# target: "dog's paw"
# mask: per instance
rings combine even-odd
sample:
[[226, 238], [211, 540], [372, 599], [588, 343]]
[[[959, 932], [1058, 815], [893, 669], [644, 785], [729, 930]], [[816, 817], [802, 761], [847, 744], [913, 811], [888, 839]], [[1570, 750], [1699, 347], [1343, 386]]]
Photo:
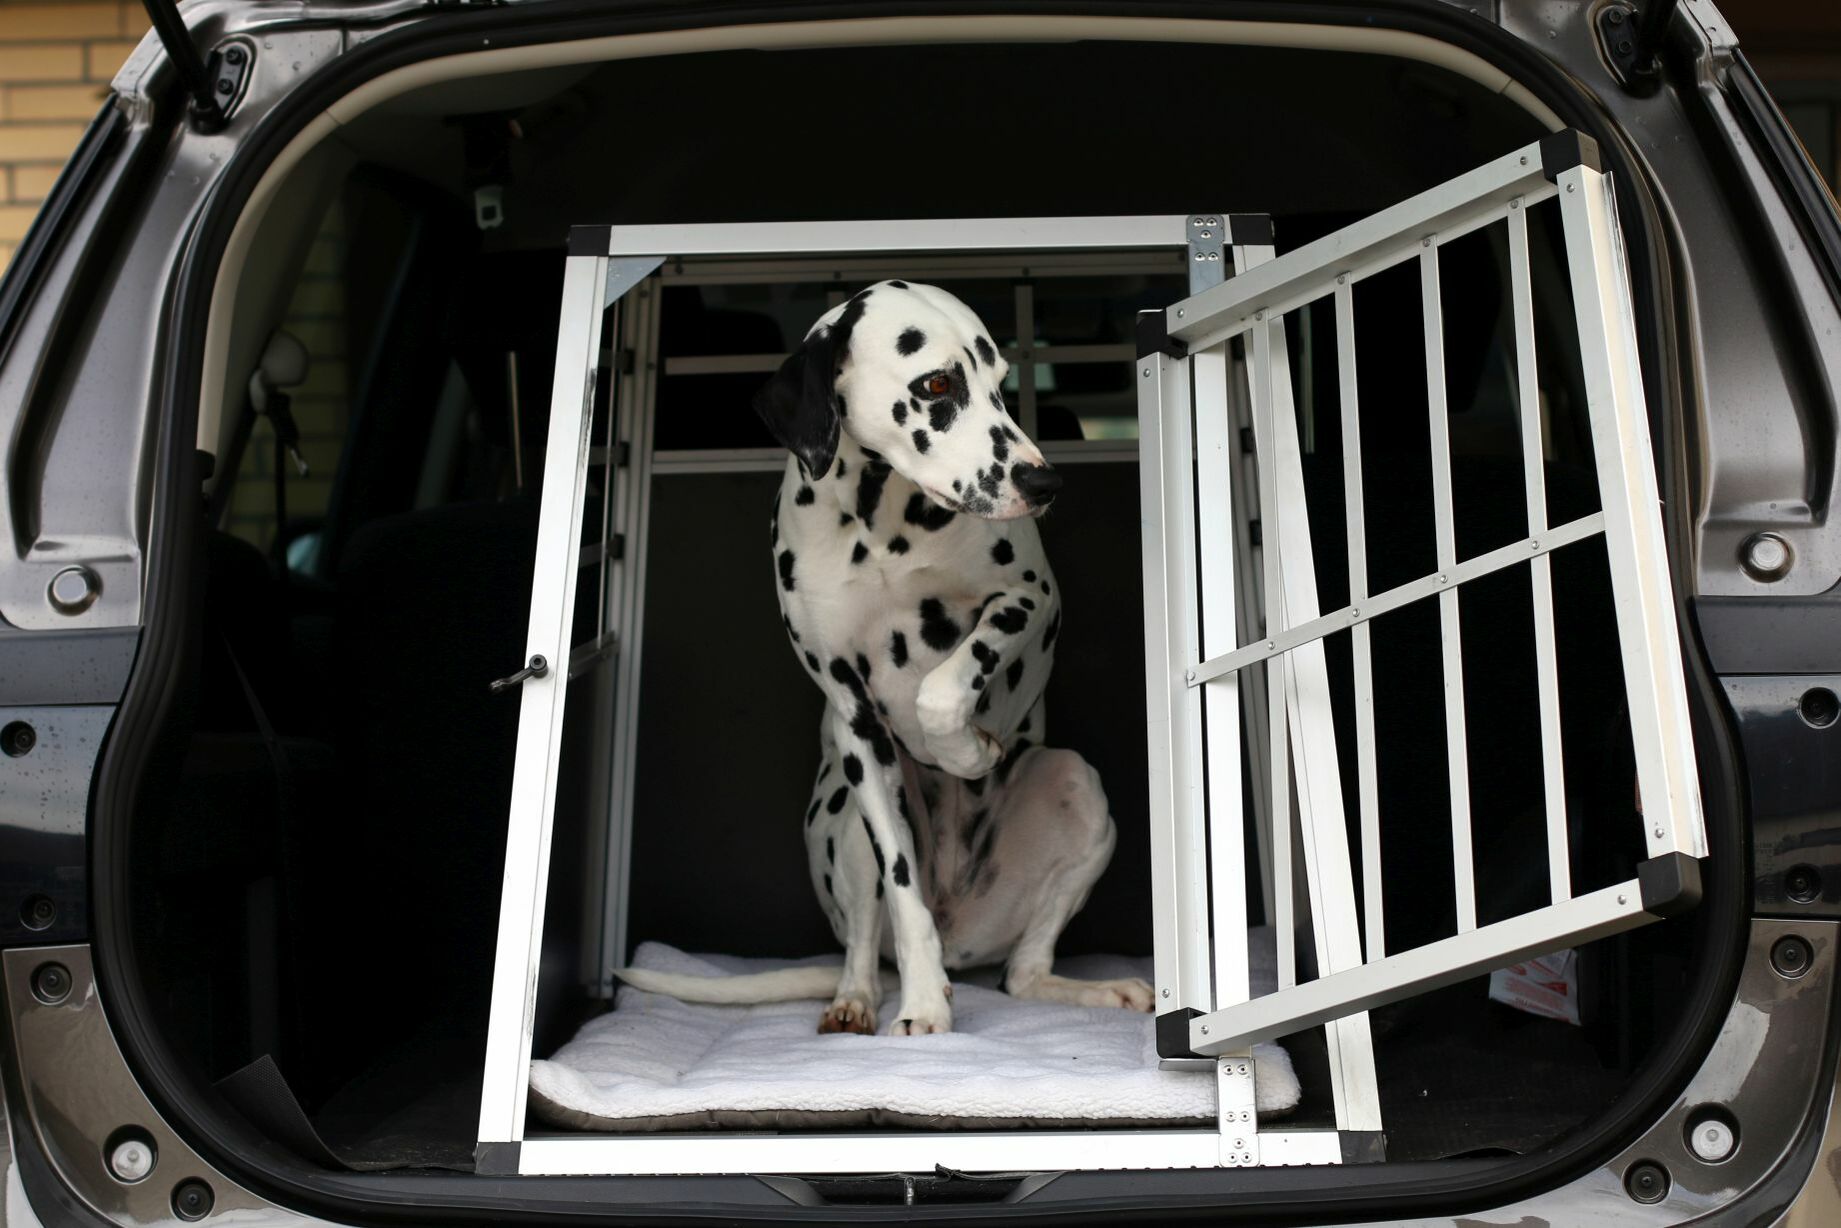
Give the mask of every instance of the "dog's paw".
[[821, 1034], [845, 1032], [872, 1035], [878, 1030], [875, 1010], [857, 998], [840, 998], [829, 1007], [820, 1018], [817, 1031]]
[[932, 1000], [923, 1000], [904, 995], [898, 1015], [890, 1030], [890, 1036], [915, 1036], [950, 1032], [952, 1028], [952, 1015], [947, 993], [943, 992], [936, 995], [927, 995]]
[[990, 773], [1003, 758], [1004, 746], [995, 736], [976, 726], [966, 725], [946, 735], [937, 736], [929, 732], [924, 737], [925, 747], [941, 770], [959, 779], [978, 779]]
[[1150, 1012], [1155, 1004], [1152, 987], [1140, 978], [1089, 981], [1050, 975], [1045, 975], [1019, 985], [1013, 981], [1010, 991], [1015, 997], [1091, 1007], [1111, 1007]]

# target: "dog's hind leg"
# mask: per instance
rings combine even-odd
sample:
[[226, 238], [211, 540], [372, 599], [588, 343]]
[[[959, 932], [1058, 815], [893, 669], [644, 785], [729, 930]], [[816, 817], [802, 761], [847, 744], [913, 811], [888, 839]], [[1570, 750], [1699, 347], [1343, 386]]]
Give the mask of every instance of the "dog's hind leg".
[[1035, 878], [1037, 888], [1007, 964], [1005, 987], [1014, 997], [1092, 1006], [1110, 1006], [1149, 1011], [1154, 1003], [1151, 987], [1138, 977], [1088, 982], [1052, 973], [1055, 943], [1108, 864], [1116, 842], [1116, 831], [1097, 773], [1074, 751], [1038, 749], [1029, 750], [1015, 762], [993, 821], [999, 825], [990, 873], [994, 877], [1024, 869]]

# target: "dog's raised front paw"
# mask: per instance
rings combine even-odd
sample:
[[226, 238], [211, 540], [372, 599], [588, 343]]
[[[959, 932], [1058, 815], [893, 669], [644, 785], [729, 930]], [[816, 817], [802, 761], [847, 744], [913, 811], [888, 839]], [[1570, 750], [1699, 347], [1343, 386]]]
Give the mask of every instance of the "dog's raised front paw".
[[877, 1019], [874, 1009], [857, 998], [839, 998], [822, 1015], [817, 1029], [820, 1034], [844, 1032], [873, 1035], [877, 1028]]
[[1003, 744], [993, 735], [978, 727], [967, 725], [945, 735], [937, 736], [929, 732], [924, 737], [925, 747], [940, 769], [957, 778], [976, 779], [989, 774], [1001, 760], [1004, 752]]

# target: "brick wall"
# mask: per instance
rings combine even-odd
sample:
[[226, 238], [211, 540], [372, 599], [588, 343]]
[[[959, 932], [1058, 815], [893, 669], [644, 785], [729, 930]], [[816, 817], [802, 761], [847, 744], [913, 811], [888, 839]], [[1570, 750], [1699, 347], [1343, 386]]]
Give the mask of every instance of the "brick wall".
[[64, 163], [100, 107], [110, 79], [150, 25], [140, 3], [115, 0], [0, 0], [0, 269], [7, 263]]

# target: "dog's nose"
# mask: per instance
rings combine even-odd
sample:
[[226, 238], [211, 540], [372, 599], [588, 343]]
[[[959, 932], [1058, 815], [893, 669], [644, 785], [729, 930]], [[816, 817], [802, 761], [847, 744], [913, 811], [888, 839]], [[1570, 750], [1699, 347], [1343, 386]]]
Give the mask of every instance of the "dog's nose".
[[1010, 475], [1013, 482], [1022, 493], [1026, 502], [1032, 506], [1042, 506], [1052, 500], [1063, 486], [1062, 474], [1050, 467], [1017, 463], [1012, 468]]

